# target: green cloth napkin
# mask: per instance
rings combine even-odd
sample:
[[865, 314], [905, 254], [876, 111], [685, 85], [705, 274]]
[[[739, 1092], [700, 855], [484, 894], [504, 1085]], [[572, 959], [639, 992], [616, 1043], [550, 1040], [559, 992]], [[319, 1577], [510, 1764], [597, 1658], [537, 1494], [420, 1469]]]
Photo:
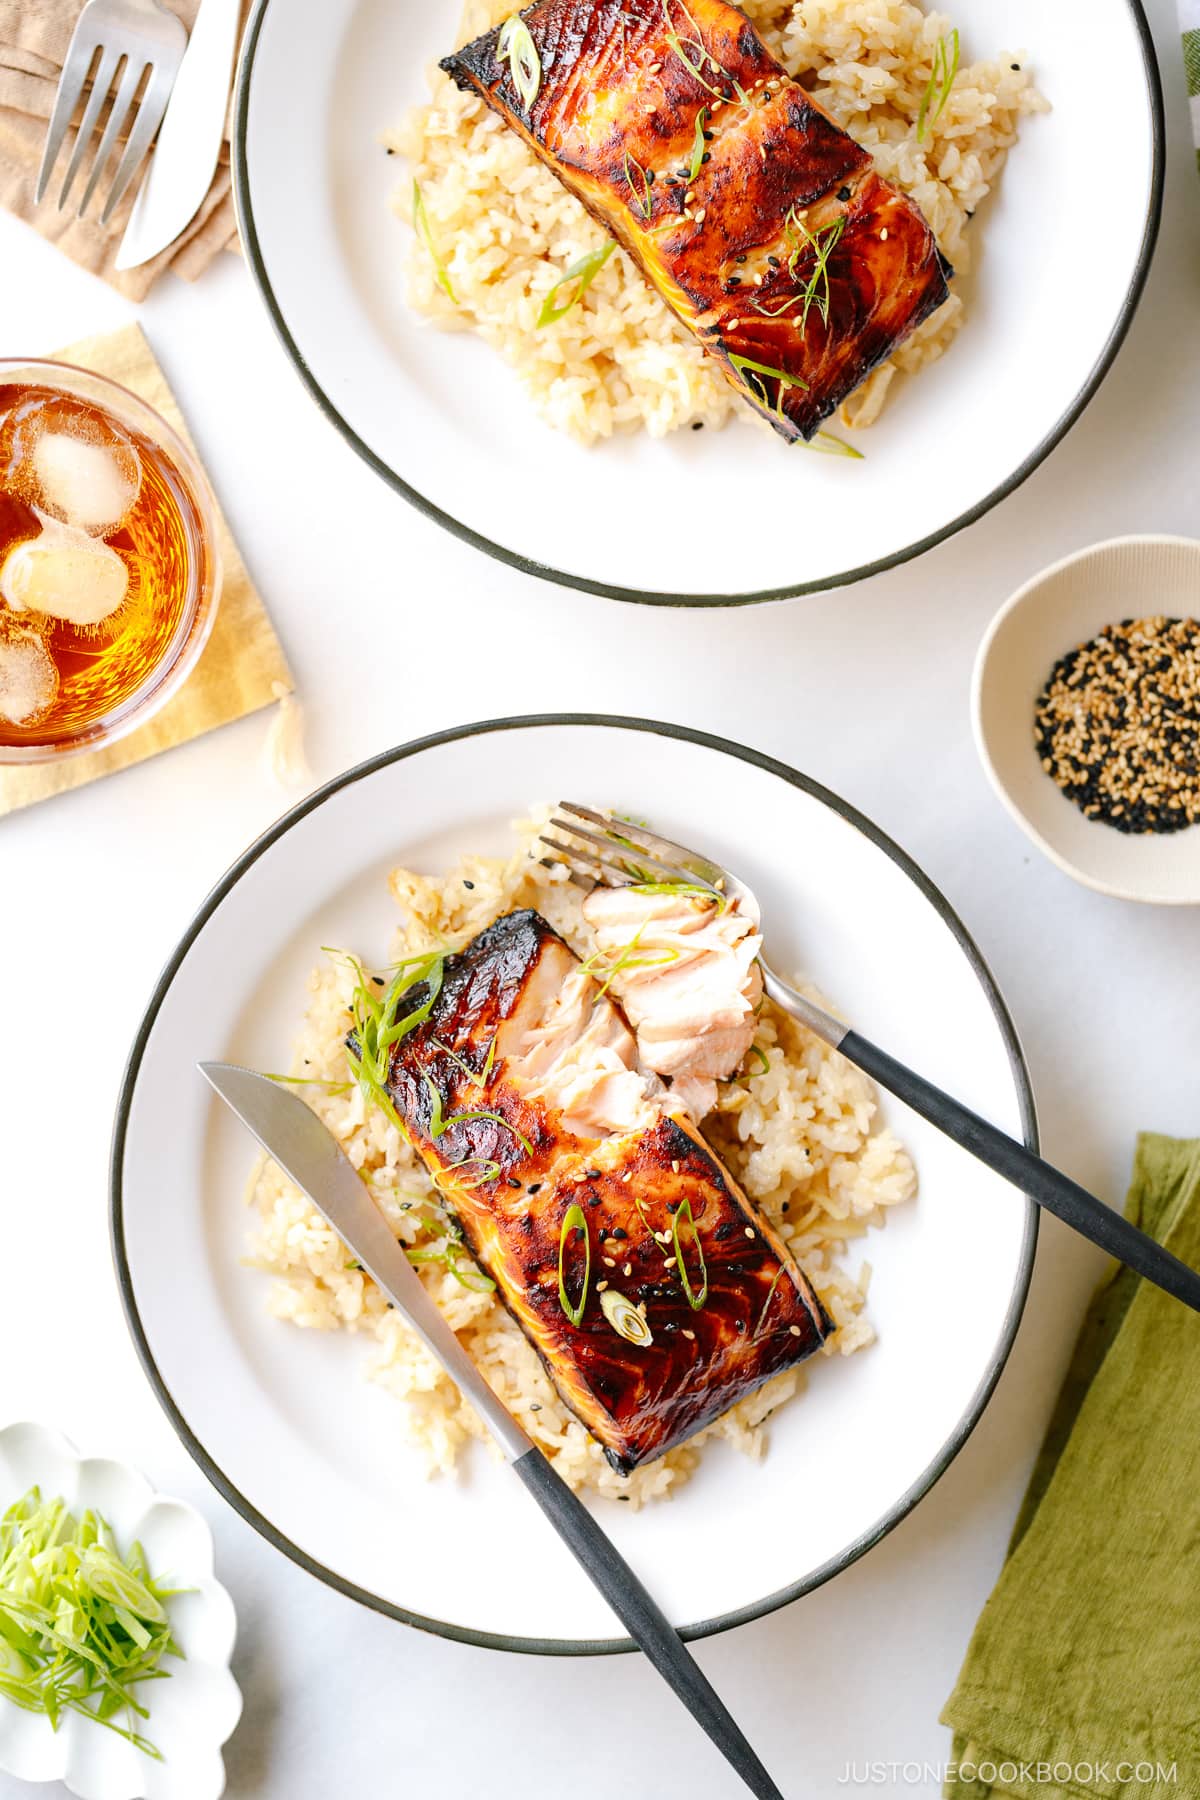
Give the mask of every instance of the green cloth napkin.
[[[1200, 1800], [1200, 1315], [1119, 1266], [1091, 1304], [1015, 1526], [1005, 1567], [978, 1621], [960, 1676], [941, 1717], [955, 1732], [953, 1760], [943, 1791], [951, 1800], [1118, 1800]], [[1200, 1141], [1141, 1135], [1125, 1215], [1193, 1266], [1200, 1266]]]

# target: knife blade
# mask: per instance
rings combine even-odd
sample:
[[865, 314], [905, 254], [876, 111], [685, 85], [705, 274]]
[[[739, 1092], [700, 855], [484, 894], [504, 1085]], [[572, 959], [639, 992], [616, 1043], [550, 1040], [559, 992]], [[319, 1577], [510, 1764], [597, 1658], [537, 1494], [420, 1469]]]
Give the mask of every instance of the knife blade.
[[230, 1063], [202, 1062], [199, 1071], [281, 1169], [304, 1192], [476, 1408], [526, 1488], [637, 1643], [758, 1800], [783, 1800], [782, 1794], [670, 1622], [595, 1519], [503, 1405], [461, 1345], [426, 1290], [369, 1191], [336, 1139], [302, 1099], [268, 1077]]
[[146, 175], [136, 199], [116, 260], [116, 270], [128, 270], [149, 260], [174, 241], [194, 217], [208, 190], [220, 154], [240, 18], [241, 0], [202, 0], [176, 80]]

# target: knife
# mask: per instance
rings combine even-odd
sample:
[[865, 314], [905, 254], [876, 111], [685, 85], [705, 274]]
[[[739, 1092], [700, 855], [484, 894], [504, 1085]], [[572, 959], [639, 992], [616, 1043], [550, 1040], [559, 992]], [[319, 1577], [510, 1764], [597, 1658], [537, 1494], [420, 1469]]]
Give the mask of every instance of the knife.
[[149, 260], [174, 241], [194, 217], [210, 186], [222, 143], [241, 9], [241, 0], [202, 0], [177, 77], [146, 176], [136, 199], [115, 264], [118, 271], [131, 269]]
[[520, 1479], [638, 1645], [759, 1800], [784, 1800], [779, 1789], [656, 1602], [589, 1512], [497, 1397], [434, 1303], [365, 1184], [334, 1137], [302, 1099], [262, 1074], [231, 1064], [208, 1062], [198, 1065], [203, 1075], [289, 1179], [302, 1189], [479, 1414]]

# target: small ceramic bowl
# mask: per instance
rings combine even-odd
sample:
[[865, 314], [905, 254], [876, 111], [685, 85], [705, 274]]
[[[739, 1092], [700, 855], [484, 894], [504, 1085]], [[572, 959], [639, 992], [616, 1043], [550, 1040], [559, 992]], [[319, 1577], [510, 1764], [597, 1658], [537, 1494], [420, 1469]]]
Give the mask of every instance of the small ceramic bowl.
[[0, 1430], [0, 1514], [36, 1483], [47, 1500], [61, 1495], [73, 1510], [91, 1508], [106, 1516], [121, 1547], [140, 1540], [152, 1571], [185, 1590], [167, 1603], [173, 1633], [185, 1656], [167, 1661], [171, 1679], [147, 1683], [140, 1694], [151, 1716], [138, 1727], [163, 1755], [160, 1762], [139, 1751], [124, 1738], [74, 1712], [67, 1712], [55, 1733], [44, 1716], [27, 1712], [0, 1696], [0, 1770], [28, 1782], [62, 1781], [81, 1800], [217, 1800], [226, 1783], [221, 1748], [240, 1718], [242, 1699], [229, 1667], [235, 1636], [235, 1613], [227, 1592], [214, 1580], [212, 1537], [203, 1519], [187, 1504], [158, 1496], [139, 1473], [115, 1461], [80, 1457], [64, 1437], [37, 1424], [17, 1423]]
[[1037, 698], [1055, 662], [1066, 652], [1122, 618], [1153, 616], [1200, 618], [1200, 542], [1175, 536], [1131, 536], [1096, 544], [1049, 567], [1019, 589], [997, 614], [978, 651], [973, 680], [972, 710], [975, 739], [985, 769], [999, 797], [1029, 838], [1063, 871], [1085, 885], [1118, 898], [1172, 905], [1200, 903], [1200, 824], [1172, 834], [1131, 835], [1085, 817], [1042, 769], [1034, 745], [1034, 711]]

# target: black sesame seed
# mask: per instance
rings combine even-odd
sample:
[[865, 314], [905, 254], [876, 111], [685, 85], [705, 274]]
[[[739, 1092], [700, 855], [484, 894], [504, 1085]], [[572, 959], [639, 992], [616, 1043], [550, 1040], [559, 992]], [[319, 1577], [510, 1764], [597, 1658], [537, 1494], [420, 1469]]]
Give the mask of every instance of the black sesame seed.
[[844, 204], [850, 200], [851, 196], [851, 190], [848, 186], [844, 186], [837, 192], [837, 199]]
[[703, 421], [693, 421], [690, 428], [694, 431], [698, 431], [703, 429], [704, 425]]
[[507, 1177], [507, 1185], [512, 1189], [519, 1190], [522, 1185], [520, 1181], [513, 1177]]
[[467, 890], [473, 891], [475, 887], [474, 881], [464, 878], [463, 885]]
[[540, 1191], [542, 1184], [540, 1183], [534, 1183], [529, 1186], [527, 1191], [531, 1195], [535, 1195]]

